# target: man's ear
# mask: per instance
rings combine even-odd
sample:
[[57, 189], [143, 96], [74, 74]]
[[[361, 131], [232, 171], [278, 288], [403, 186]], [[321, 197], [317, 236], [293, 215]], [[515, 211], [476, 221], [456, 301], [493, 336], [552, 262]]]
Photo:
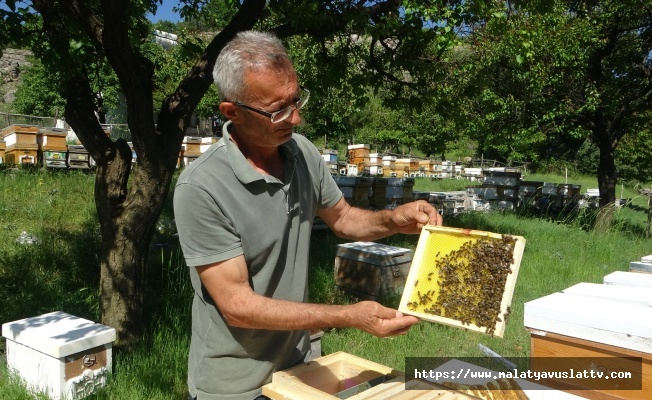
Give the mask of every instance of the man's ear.
[[237, 111], [237, 107], [234, 103], [230, 102], [222, 102], [219, 106], [220, 111], [227, 119], [232, 121], [238, 118], [239, 113]]

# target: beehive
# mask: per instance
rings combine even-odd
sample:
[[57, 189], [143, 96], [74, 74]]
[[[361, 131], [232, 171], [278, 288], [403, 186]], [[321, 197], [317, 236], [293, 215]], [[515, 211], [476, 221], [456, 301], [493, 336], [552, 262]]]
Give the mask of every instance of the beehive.
[[54, 400], [63, 399], [80, 399], [97, 391], [106, 384], [108, 376], [111, 372], [112, 358], [112, 343], [116, 337], [115, 329], [65, 313], [59, 311], [2, 324], [2, 334], [7, 340], [7, 367], [17, 372], [31, 390], [47, 392], [48, 396]]
[[195, 158], [201, 155], [201, 149], [202, 139], [201, 137], [185, 136], [182, 143], [182, 148], [184, 151], [184, 157], [190, 157]]
[[337, 352], [316, 359], [312, 361], [283, 371], [275, 372], [272, 377], [272, 382], [262, 387], [262, 394], [274, 400], [336, 400], [340, 399], [359, 400], [380, 400], [399, 399], [410, 400], [414, 399], [427, 400], [468, 400], [476, 398], [452, 390], [446, 389], [434, 383], [418, 380], [406, 380], [404, 373], [374, 362], [343, 352]]
[[[531, 331], [531, 371], [567, 371], [572, 368], [577, 371], [620, 372], [630, 373], [631, 377], [624, 379], [612, 375], [609, 380], [571, 379], [556, 376], [541, 383], [586, 397], [600, 399], [649, 399], [652, 391], [652, 294], [648, 287], [631, 285], [580, 283], [562, 291], [524, 303], [524, 325]], [[649, 275], [637, 273], [624, 273], [636, 278]]]
[[67, 145], [67, 162], [68, 168], [73, 169], [91, 169], [91, 158], [88, 152], [83, 145]]
[[362, 164], [369, 165], [370, 155], [370, 146], [367, 144], [356, 144], [348, 146], [348, 162], [351, 164]]
[[444, 227], [426, 226], [422, 230], [400, 303], [399, 310], [406, 314], [415, 315], [422, 319], [443, 324], [502, 337], [510, 310], [510, 306], [525, 243], [525, 238], [481, 231]]
[[38, 131], [37, 140], [40, 150], [43, 151], [51, 150], [56, 151], [66, 151], [67, 149], [66, 144], [67, 130], [59, 128], [47, 127], [45, 128], [40, 128]]
[[377, 300], [401, 294], [406, 281], [412, 259], [412, 251], [408, 249], [371, 242], [353, 242], [338, 245], [334, 266], [334, 272], [336, 285], [360, 298]]
[[2, 140], [0, 140], [0, 164], [4, 163], [5, 155], [5, 151], [6, 147], [5, 146], [5, 142]]

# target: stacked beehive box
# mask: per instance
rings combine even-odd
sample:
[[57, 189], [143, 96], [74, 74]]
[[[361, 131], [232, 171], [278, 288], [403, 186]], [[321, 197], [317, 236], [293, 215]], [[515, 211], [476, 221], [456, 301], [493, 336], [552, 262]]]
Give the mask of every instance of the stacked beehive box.
[[371, 176], [383, 176], [383, 165], [382, 161], [383, 157], [381, 154], [377, 153], [372, 153], [370, 154], [369, 163], [369, 172]]
[[404, 204], [413, 200], [413, 196], [414, 178], [407, 178], [387, 178], [387, 184], [386, 195], [387, 203], [385, 208], [392, 209], [402, 204]]
[[397, 177], [396, 170], [396, 163], [397, 157], [395, 156], [383, 156], [382, 159], [383, 176], [388, 178]]
[[0, 139], [0, 164], [3, 164], [5, 159], [5, 152], [6, 146], [4, 140]]
[[67, 148], [66, 142], [67, 130], [52, 127], [39, 128], [37, 137], [42, 165], [47, 168], [66, 168]]
[[652, 290], [652, 274], [618, 271], [604, 277], [603, 284], [580, 283], [562, 291], [526, 303], [524, 307], [524, 325], [531, 331], [531, 371], [585, 371], [604, 374], [598, 379], [576, 379], [559, 376], [540, 382], [584, 397], [604, 399], [649, 399], [652, 392]]
[[345, 167], [346, 163], [340, 163], [338, 160], [338, 151], [333, 149], [323, 149], [321, 151], [322, 157], [325, 161], [330, 171], [331, 175], [339, 175], [341, 169]]
[[396, 170], [398, 178], [405, 177], [414, 177], [419, 176], [419, 160], [412, 158], [398, 158], [396, 161]]
[[367, 144], [356, 144], [348, 146], [347, 167], [347, 175], [351, 175], [356, 176], [364, 175], [369, 173], [370, 151], [370, 146]]
[[38, 144], [37, 140], [38, 126], [34, 125], [25, 125], [15, 124], [7, 127], [2, 130], [2, 137], [6, 145], [5, 154], [5, 164], [10, 165], [32, 165], [36, 164], [38, 157]]
[[334, 176], [335, 181], [342, 192], [344, 198], [350, 205], [363, 208], [368, 208], [370, 204], [370, 194], [372, 179], [367, 177], [349, 176]]
[[455, 167], [455, 162], [453, 161], [442, 161], [441, 173], [441, 177], [444, 178], [452, 178], [454, 177]]

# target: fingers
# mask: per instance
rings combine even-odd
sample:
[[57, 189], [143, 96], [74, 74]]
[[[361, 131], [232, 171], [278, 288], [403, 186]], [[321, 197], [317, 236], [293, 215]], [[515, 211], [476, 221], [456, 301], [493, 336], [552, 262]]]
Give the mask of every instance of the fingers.
[[441, 226], [443, 223], [443, 218], [431, 204], [422, 200], [417, 201], [406, 204], [395, 209], [393, 219], [400, 233], [413, 234], [418, 234], [424, 226], [428, 224], [437, 226]]
[[360, 302], [355, 305], [361, 309], [358, 311], [359, 328], [369, 333], [379, 337], [386, 337], [398, 335], [402, 335], [408, 332], [411, 326], [419, 322], [419, 319], [413, 316], [405, 315], [396, 310], [385, 307], [375, 302]]

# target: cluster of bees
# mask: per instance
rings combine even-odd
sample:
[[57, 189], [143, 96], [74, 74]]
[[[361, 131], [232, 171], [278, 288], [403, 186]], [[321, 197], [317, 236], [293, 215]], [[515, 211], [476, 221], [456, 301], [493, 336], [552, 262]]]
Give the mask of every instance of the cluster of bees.
[[[437, 253], [435, 262], [427, 274], [421, 273], [422, 285], [416, 279], [411, 301], [407, 303], [407, 307], [412, 310], [457, 320], [466, 325], [472, 324], [486, 328], [486, 334], [493, 334], [497, 322], [503, 321], [499, 315], [504, 288], [513, 263], [513, 254], [516, 241], [512, 236], [504, 235], [500, 238], [485, 237], [463, 243], [459, 248], [441, 256]], [[421, 287], [431, 288], [423, 293]], [[504, 317], [508, 317], [509, 309]]]

